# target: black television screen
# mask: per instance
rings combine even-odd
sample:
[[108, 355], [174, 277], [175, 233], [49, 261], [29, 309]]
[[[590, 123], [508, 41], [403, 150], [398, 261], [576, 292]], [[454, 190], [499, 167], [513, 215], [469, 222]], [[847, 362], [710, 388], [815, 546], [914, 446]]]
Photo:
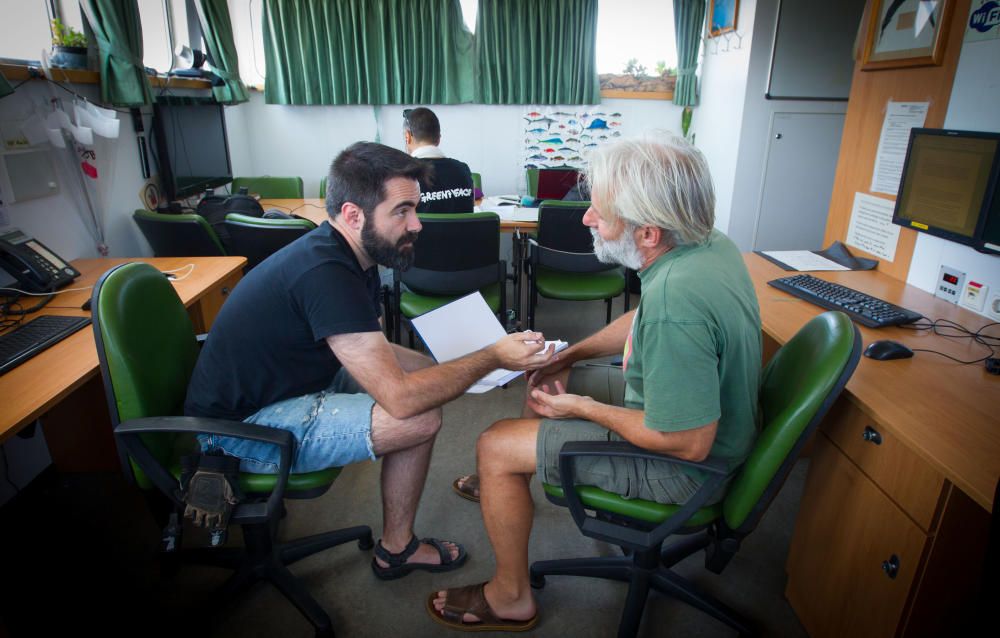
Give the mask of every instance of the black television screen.
[[893, 217], [893, 223], [967, 245], [986, 252], [1000, 252], [1000, 231], [998, 185], [1000, 174], [1000, 134], [951, 130], [914, 128], [911, 133]]
[[154, 107], [154, 128], [161, 182], [168, 200], [174, 200], [195, 195], [206, 189], [232, 182], [232, 173], [225, 122], [222, 105], [207, 99], [183, 98], [161, 98]]

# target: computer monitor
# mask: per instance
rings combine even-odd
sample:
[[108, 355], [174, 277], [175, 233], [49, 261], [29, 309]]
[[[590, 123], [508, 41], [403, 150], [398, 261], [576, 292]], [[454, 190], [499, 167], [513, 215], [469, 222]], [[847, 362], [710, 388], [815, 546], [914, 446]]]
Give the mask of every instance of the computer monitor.
[[223, 106], [210, 99], [202, 98], [162, 97], [154, 106], [153, 126], [162, 187], [168, 200], [176, 200], [197, 194], [209, 188], [223, 185], [233, 180]]
[[562, 200], [567, 194], [579, 182], [579, 172], [575, 169], [540, 169], [538, 173], [538, 183], [536, 193], [536, 200]]
[[952, 130], [915, 128], [911, 132], [893, 217], [893, 223], [970, 246], [980, 251], [1000, 254], [1000, 134]]

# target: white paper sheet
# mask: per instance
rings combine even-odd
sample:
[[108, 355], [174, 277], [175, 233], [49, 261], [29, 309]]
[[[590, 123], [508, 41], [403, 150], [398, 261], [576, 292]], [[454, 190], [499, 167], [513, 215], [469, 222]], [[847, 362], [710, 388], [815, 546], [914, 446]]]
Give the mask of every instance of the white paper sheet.
[[[463, 356], [491, 345], [507, 334], [480, 293], [475, 292], [411, 320], [412, 324], [438, 363], [443, 363]], [[466, 392], [480, 393], [507, 383], [523, 373], [500, 368], [493, 371], [481, 379]], [[546, 347], [555, 342], [557, 351], [564, 349], [568, 343], [547, 341]]]
[[810, 251], [761, 251], [765, 254], [798, 271], [840, 271], [849, 270], [848, 268]]
[[894, 102], [890, 101], [887, 107], [879, 142], [870, 191], [897, 195], [911, 128], [924, 126], [929, 102]]
[[852, 209], [850, 223], [845, 243], [888, 261], [893, 261], [898, 240], [900, 227], [892, 223], [892, 216], [895, 202], [858, 192], [855, 197]]

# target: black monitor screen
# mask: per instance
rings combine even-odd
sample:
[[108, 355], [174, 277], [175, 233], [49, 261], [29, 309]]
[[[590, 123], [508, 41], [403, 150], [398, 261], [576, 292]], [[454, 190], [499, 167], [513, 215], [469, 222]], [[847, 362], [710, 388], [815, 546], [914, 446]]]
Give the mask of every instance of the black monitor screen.
[[962, 243], [979, 247], [990, 210], [995, 208], [993, 200], [1000, 163], [1000, 135], [936, 129], [912, 129], [893, 219], [894, 223]]
[[191, 99], [178, 98], [173, 100], [156, 104], [154, 110], [154, 126], [161, 180], [168, 199], [172, 200], [197, 194], [204, 189], [222, 185], [232, 181], [232, 175], [223, 108], [220, 104], [209, 101], [198, 101]]

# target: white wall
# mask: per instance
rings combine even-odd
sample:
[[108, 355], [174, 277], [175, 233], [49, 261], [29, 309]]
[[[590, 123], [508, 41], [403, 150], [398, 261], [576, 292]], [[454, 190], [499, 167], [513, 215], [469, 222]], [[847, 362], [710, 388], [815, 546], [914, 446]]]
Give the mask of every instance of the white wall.
[[[402, 110], [415, 105], [357, 106], [290, 106], [265, 104], [262, 93], [253, 91], [249, 103], [225, 109], [235, 175], [301, 176], [307, 197], [317, 197], [319, 181], [327, 173], [331, 160], [342, 150], [355, 141], [377, 141], [404, 150]], [[523, 188], [522, 146], [523, 116], [531, 107], [520, 105], [430, 105], [442, 123], [442, 149], [449, 155], [467, 163], [473, 172], [481, 173], [486, 194], [514, 193]], [[605, 99], [600, 106], [623, 114], [623, 134], [632, 135], [655, 129], [666, 129], [679, 133], [681, 109], [666, 101]]]
[[[1000, 132], [1000, 74], [996, 71], [1000, 63], [1000, 38], [977, 42], [964, 42], [962, 49], [944, 125], [948, 129]], [[919, 232], [906, 282], [930, 292], [935, 291], [940, 264], [946, 264], [965, 272], [968, 278], [989, 286], [991, 297], [1000, 291], [1000, 257], [983, 254], [968, 247]]]
[[743, 134], [743, 115], [751, 51], [754, 39], [754, 28], [757, 0], [742, 0], [737, 19], [737, 32], [743, 39], [738, 43], [733, 39], [727, 52], [723, 37], [709, 40], [704, 46], [701, 68], [700, 104], [694, 111], [692, 130], [696, 135], [696, 144], [706, 156], [713, 177], [716, 193], [716, 227], [728, 233], [731, 223], [734, 187], [737, 171], [737, 160]]

